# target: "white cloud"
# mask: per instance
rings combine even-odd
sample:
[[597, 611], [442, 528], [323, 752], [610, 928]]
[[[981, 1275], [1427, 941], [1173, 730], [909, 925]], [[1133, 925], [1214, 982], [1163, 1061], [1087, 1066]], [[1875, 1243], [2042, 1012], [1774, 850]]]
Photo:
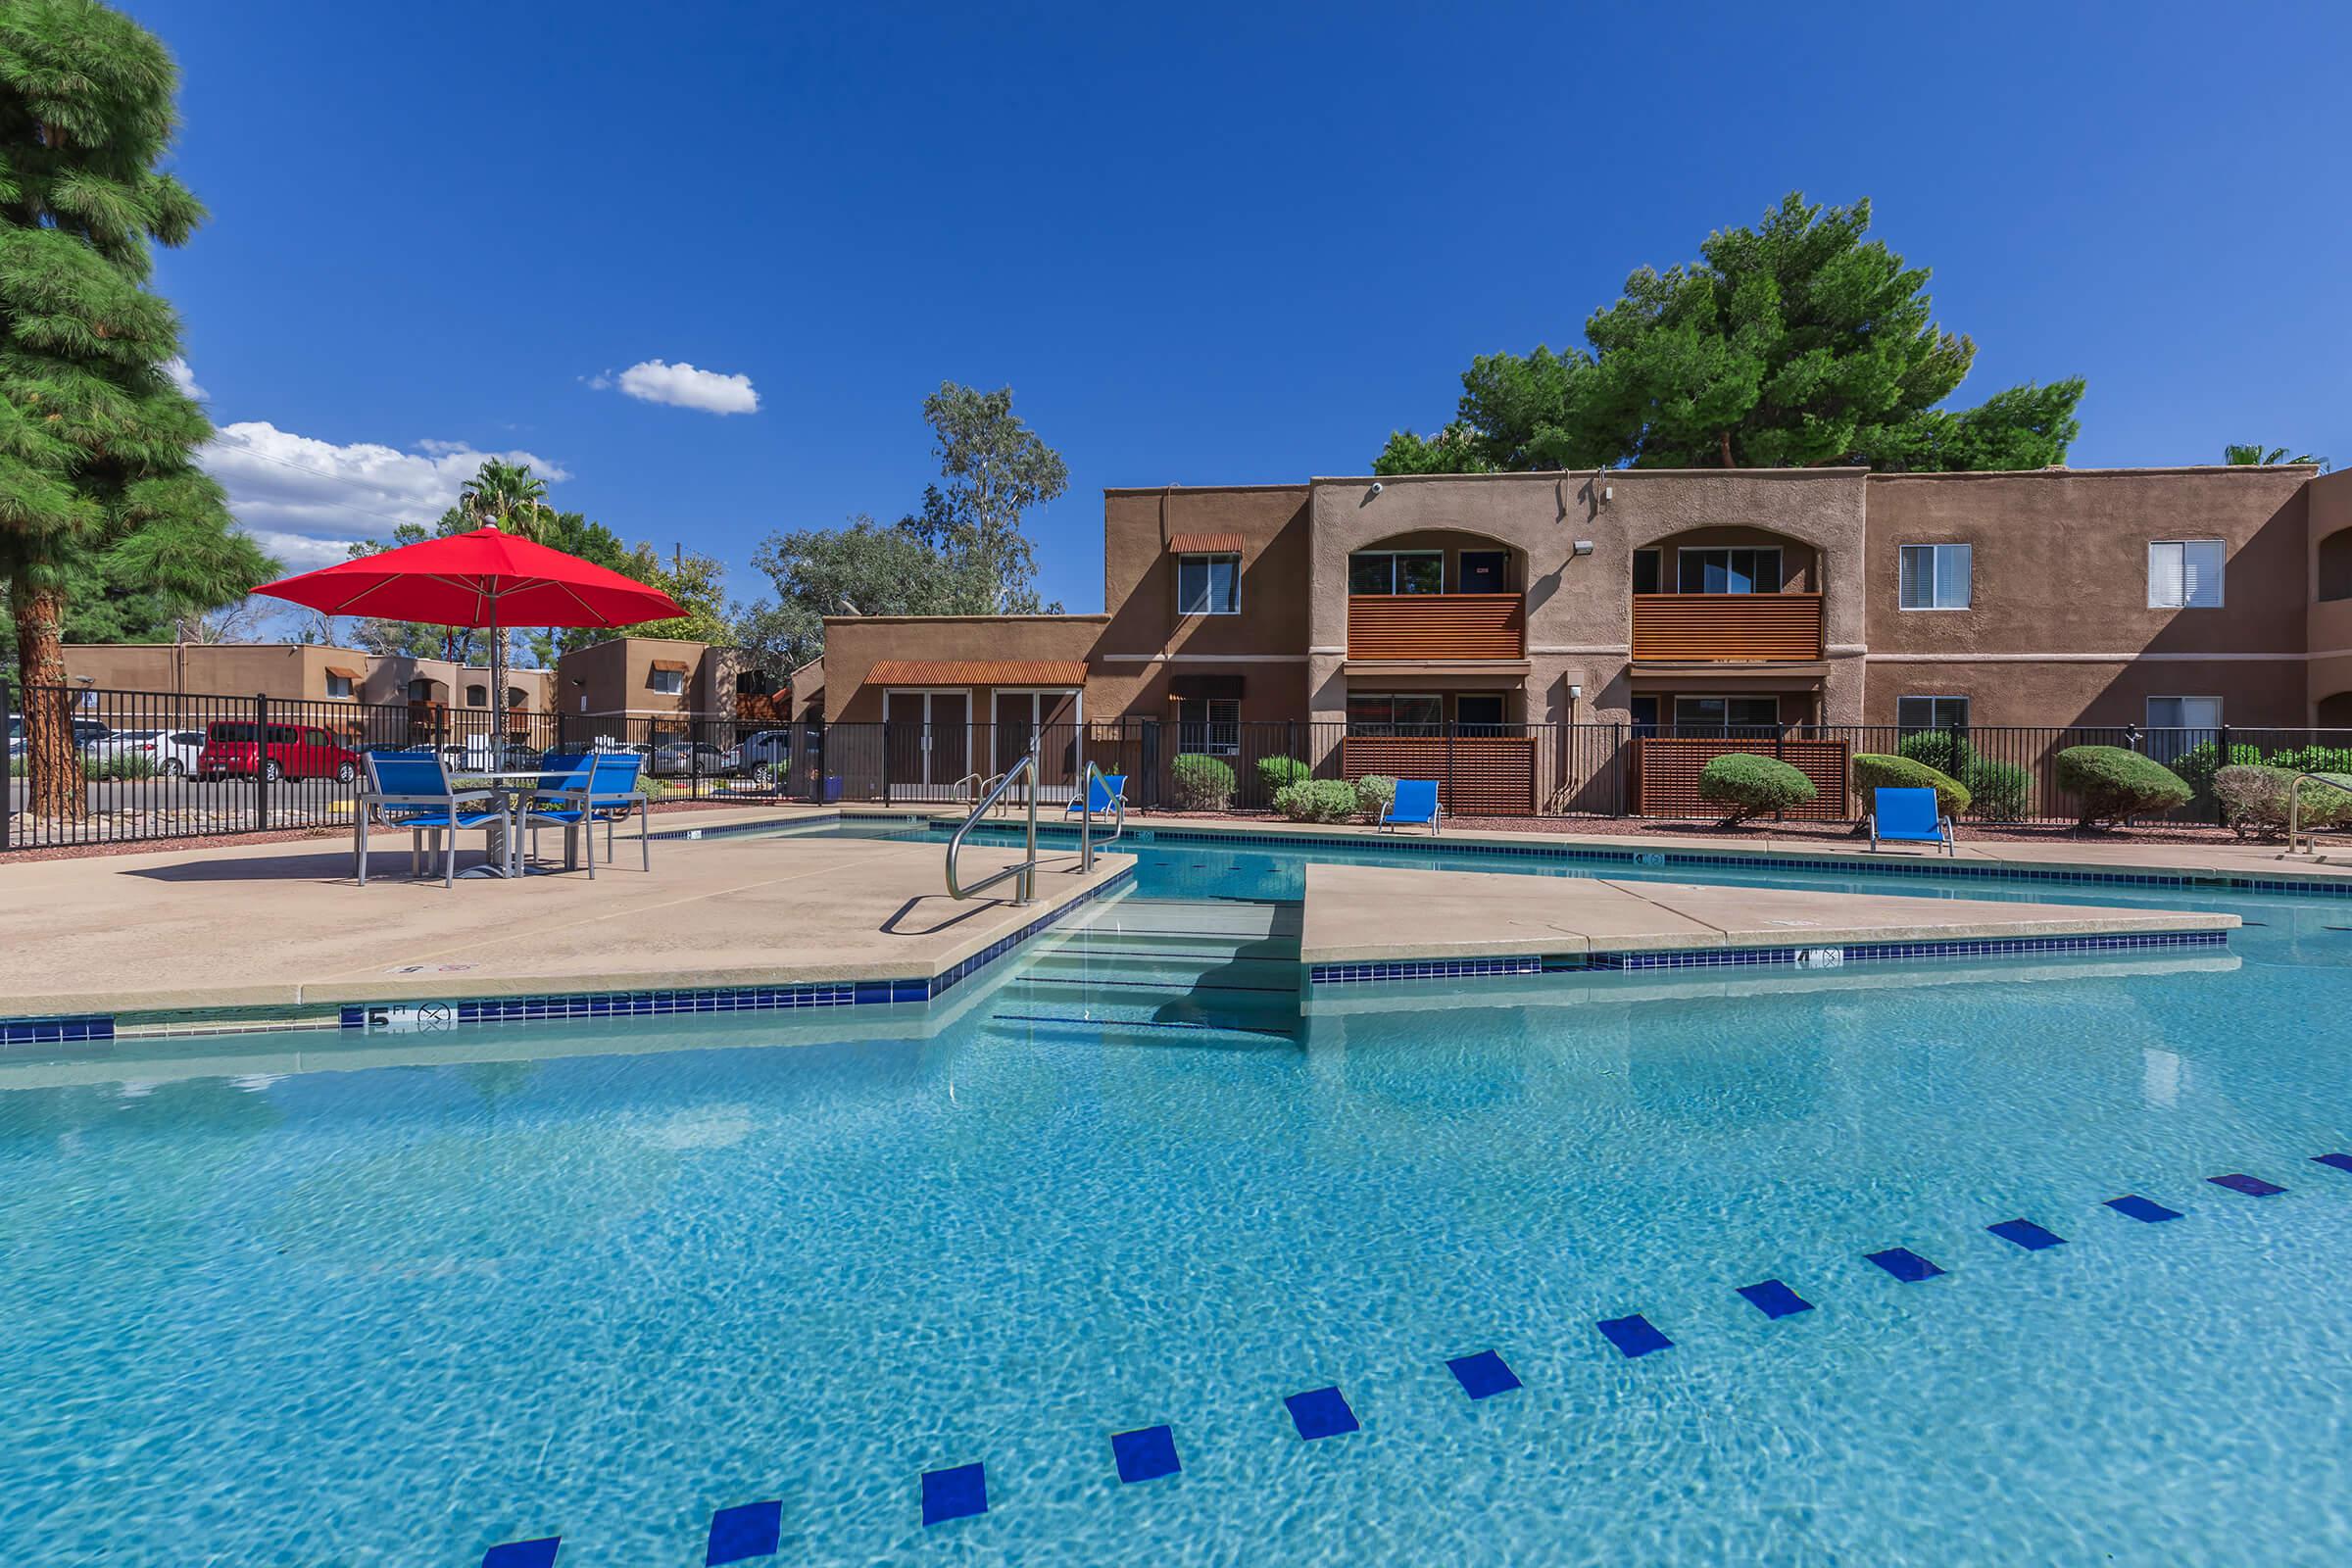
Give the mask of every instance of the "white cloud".
[[607, 372], [588, 379], [587, 385], [598, 390], [615, 387], [624, 394], [640, 400], [722, 415], [753, 413], [759, 408], [759, 397], [749, 376], [702, 369], [682, 361], [673, 365], [657, 359], [638, 363], [615, 374]]
[[201, 400], [210, 396], [204, 387], [196, 382], [191, 369], [184, 358], [174, 357], [164, 364], [163, 368], [173, 383], [185, 396]]
[[385, 538], [402, 521], [429, 526], [456, 500], [463, 484], [489, 459], [531, 466], [535, 475], [555, 483], [571, 476], [563, 466], [524, 451], [484, 452], [466, 443], [424, 439], [406, 451], [367, 441], [342, 445], [280, 430], [265, 420], [225, 424], [198, 456], [202, 465], [227, 490], [231, 512], [260, 543], [297, 569], [342, 560], [351, 541]]

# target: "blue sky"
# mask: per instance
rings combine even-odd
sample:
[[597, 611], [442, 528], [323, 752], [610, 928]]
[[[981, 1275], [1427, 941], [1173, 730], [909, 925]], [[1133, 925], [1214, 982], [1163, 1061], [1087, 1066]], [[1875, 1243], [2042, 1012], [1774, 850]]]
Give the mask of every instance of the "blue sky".
[[[158, 274], [186, 320], [189, 367], [226, 439], [216, 464], [245, 520], [303, 564], [440, 507], [481, 452], [521, 452], [563, 474], [554, 498], [631, 537], [716, 554], [748, 599], [753, 545], [769, 531], [911, 511], [934, 466], [918, 405], [943, 378], [1016, 389], [1016, 409], [1070, 462], [1071, 492], [1035, 520], [1048, 595], [1100, 608], [1102, 487], [1272, 481], [1365, 471], [1391, 428], [1444, 423], [1473, 353], [1571, 342], [1633, 268], [1689, 259], [1711, 227], [1752, 221], [1785, 191], [1876, 202], [1878, 235], [1934, 273], [1938, 318], [1980, 345], [1963, 404], [2021, 380], [2087, 376], [2077, 466], [2216, 462], [2226, 441], [2259, 439], [2352, 461], [2352, 212], [2340, 174], [2352, 131], [2345, 11], [2174, 6], [1778, 7], [802, 7], [733, 4], [128, 0], [185, 72], [179, 169], [214, 218]], [[651, 378], [740, 414], [642, 400], [604, 380], [659, 361]]]

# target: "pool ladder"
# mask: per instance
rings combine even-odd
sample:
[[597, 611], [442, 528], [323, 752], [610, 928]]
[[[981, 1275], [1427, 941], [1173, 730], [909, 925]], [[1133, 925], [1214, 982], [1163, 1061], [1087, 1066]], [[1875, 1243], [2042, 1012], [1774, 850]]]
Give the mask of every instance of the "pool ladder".
[[[1029, 752], [986, 790], [952, 836], [946, 854], [945, 871], [947, 892], [953, 900], [965, 900], [1004, 880], [1016, 878], [1013, 905], [1025, 906], [1034, 901], [1037, 862], [1038, 753], [1034, 744]], [[957, 873], [957, 856], [966, 836], [990, 809], [1024, 776], [1028, 779], [1025, 858], [967, 887], [960, 883]]]
[[2315, 772], [2304, 772], [2297, 775], [2290, 787], [2287, 856], [2308, 853], [2316, 854], [2316, 847], [2300, 829], [2300, 807], [2303, 784], [2313, 782], [2352, 795], [2352, 786], [2348, 786], [2337, 776]]

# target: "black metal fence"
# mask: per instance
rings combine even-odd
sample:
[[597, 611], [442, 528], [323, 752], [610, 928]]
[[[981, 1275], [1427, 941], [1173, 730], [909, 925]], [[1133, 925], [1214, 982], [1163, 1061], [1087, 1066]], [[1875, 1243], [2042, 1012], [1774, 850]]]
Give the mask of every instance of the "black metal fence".
[[[0, 683], [10, 718], [8, 807], [0, 816], [0, 850], [221, 835], [348, 824], [366, 751], [437, 748], [457, 770], [527, 770], [550, 753], [624, 747], [644, 754], [648, 786], [661, 798], [756, 803], [967, 803], [1037, 744], [1041, 797], [1050, 804], [1073, 799], [1089, 762], [1123, 779], [1133, 808], [1267, 810], [1284, 782], [1382, 774], [1437, 778], [1455, 815], [1636, 815], [1642, 810], [1639, 757], [1644, 740], [1839, 743], [1847, 754], [1905, 755], [1956, 776], [1973, 791], [1972, 820], [2043, 824], [2075, 820], [2078, 803], [2057, 783], [2055, 756], [2088, 743], [2131, 748], [2174, 767], [2195, 792], [2175, 820], [2218, 822], [2212, 776], [2229, 761], [2352, 772], [2352, 730], [2017, 726], [1930, 729], [1878, 725], [1745, 728], [1593, 724], [1371, 725], [1298, 720], [1185, 725], [1139, 717], [1046, 725], [778, 722], [740, 718], [510, 714], [503, 728], [489, 710], [33, 686], [20, 693]], [[63, 766], [32, 748], [24, 717], [42, 708], [74, 737]]]

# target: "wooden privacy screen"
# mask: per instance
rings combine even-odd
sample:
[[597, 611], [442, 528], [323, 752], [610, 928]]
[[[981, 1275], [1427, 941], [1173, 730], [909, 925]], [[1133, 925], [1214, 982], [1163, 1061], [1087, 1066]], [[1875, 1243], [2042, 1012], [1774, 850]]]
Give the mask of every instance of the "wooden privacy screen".
[[1350, 595], [1348, 602], [1348, 656], [1350, 660], [1516, 659], [1524, 658], [1523, 598], [1516, 594], [1425, 594], [1421, 595]]
[[1638, 661], [1702, 661], [1737, 662], [1818, 660], [1823, 657], [1821, 595], [1813, 592], [1745, 595], [1692, 594], [1635, 595], [1633, 601], [1633, 658]]
[[1450, 815], [1522, 815], [1535, 813], [1535, 739], [1528, 737], [1455, 737], [1450, 743], [1450, 790], [1448, 786], [1448, 741], [1438, 737], [1348, 737], [1342, 742], [1342, 772], [1350, 781], [1368, 774], [1438, 781], [1443, 808]]
[[1699, 798], [1698, 775], [1708, 760], [1730, 753], [1776, 757], [1798, 769], [1815, 784], [1817, 801], [1785, 813], [1790, 819], [1838, 820], [1846, 818], [1849, 788], [1849, 749], [1845, 740], [1747, 738], [1641, 737], [1634, 742], [1636, 812], [1641, 815], [1686, 817], [1723, 814], [1723, 808]]

